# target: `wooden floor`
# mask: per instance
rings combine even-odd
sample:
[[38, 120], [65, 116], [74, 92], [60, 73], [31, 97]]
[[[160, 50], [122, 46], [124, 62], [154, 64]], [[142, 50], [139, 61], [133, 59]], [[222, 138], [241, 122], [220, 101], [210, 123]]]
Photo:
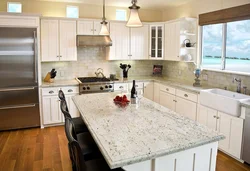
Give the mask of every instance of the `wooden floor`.
[[[37, 128], [33, 129], [28, 129], [13, 131], [0, 132], [0, 171], [13, 171], [11, 170], [20, 171], [36, 171], [40, 170], [47, 171], [71, 171], [71, 164], [68, 153], [67, 144], [67, 140], [65, 135], [63, 125], [58, 127], [54, 127], [42, 129]], [[218, 152], [217, 167], [216, 171], [250, 171], [250, 167], [239, 162], [224, 154], [220, 152]]]

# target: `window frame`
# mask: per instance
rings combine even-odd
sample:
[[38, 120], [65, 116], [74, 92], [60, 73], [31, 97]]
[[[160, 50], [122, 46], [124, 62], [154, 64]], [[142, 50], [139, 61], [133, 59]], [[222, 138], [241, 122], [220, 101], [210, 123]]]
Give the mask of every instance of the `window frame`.
[[[22, 3], [20, 2], [7, 2], [7, 12], [10, 13], [22, 13]], [[9, 4], [17, 4], [21, 5], [21, 11], [19, 12], [10, 12], [9, 9]]]
[[[246, 75], [250, 75], [250, 72], [237, 71], [227, 70], [226, 67], [226, 60], [227, 42], [227, 36], [228, 32], [227, 27], [228, 22], [226, 23], [221, 23], [222, 25], [222, 42], [221, 63], [221, 67], [220, 69], [216, 69], [205, 67], [203, 67], [203, 55], [204, 57], [203, 50], [204, 43], [203, 34], [203, 27], [208, 25], [205, 25], [199, 26], [199, 36], [198, 40], [200, 43], [199, 42], [200, 47], [198, 48], [200, 52], [198, 52], [198, 53], [200, 57], [201, 58], [197, 58], [201, 61], [197, 61], [197, 62], [202, 69], [205, 70], [215, 71], [219, 72], [232, 73], [238, 74], [238, 73]], [[242, 21], [244, 20], [240, 20], [238, 21]], [[215, 24], [210, 24], [213, 25]]]
[[[71, 19], [75, 18], [79, 18], [80, 13], [79, 8], [79, 6], [69, 5], [67, 5], [66, 8], [66, 17], [69, 18], [73, 18]], [[68, 7], [72, 7], [77, 8], [77, 17], [68, 17], [67, 13], [68, 15], [68, 13], [67, 9], [68, 11]]]
[[[123, 9], [116, 9], [116, 20], [119, 21], [127, 21], [127, 16], [128, 18], [127, 14], [127, 10]], [[117, 12], [118, 12], [121, 11], [125, 12], [125, 19], [123, 20], [118, 20], [117, 17]]]

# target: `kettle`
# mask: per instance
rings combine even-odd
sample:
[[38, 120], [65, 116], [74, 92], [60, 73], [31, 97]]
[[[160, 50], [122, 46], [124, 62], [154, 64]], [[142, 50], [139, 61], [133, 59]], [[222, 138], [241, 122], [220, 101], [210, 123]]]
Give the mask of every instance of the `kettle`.
[[[187, 47], [195, 47], [193, 46], [197, 43], [190, 43], [192, 42], [188, 39], [185, 39], [183, 42], [184, 46]], [[187, 41], [188, 41], [188, 42], [187, 43]]]

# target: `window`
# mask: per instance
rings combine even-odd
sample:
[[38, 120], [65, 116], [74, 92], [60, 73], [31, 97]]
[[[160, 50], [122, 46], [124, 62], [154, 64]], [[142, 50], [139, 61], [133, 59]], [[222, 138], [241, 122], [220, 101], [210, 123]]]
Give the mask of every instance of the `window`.
[[207, 25], [203, 26], [202, 49], [202, 67], [206, 69], [218, 69], [230, 71], [245, 72], [250, 73], [250, 20], [243, 20], [241, 21], [231, 22], [220, 24]]
[[126, 21], [127, 19], [127, 14], [126, 10], [116, 10], [116, 20]]
[[79, 10], [77, 6], [67, 6], [66, 13], [67, 17], [70, 18], [79, 18]]
[[18, 2], [8, 2], [7, 5], [8, 12], [17, 13], [21, 13], [22, 11], [22, 4]]

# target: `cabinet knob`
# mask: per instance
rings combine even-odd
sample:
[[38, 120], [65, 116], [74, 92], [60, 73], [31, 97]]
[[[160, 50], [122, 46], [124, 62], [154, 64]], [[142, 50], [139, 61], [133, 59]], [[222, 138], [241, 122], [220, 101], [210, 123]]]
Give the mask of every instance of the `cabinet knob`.
[[53, 91], [49, 91], [49, 94], [53, 94], [55, 92]]
[[215, 118], [217, 118], [217, 116], [212, 116]]
[[73, 90], [71, 89], [69, 89], [68, 92], [73, 92]]
[[220, 119], [220, 117], [217, 117], [217, 119]]
[[166, 91], [169, 91], [168, 87], [167, 89], [166, 87]]
[[188, 95], [186, 94], [183, 96], [188, 97]]
[[121, 86], [118, 88], [122, 89], [125, 87]]

